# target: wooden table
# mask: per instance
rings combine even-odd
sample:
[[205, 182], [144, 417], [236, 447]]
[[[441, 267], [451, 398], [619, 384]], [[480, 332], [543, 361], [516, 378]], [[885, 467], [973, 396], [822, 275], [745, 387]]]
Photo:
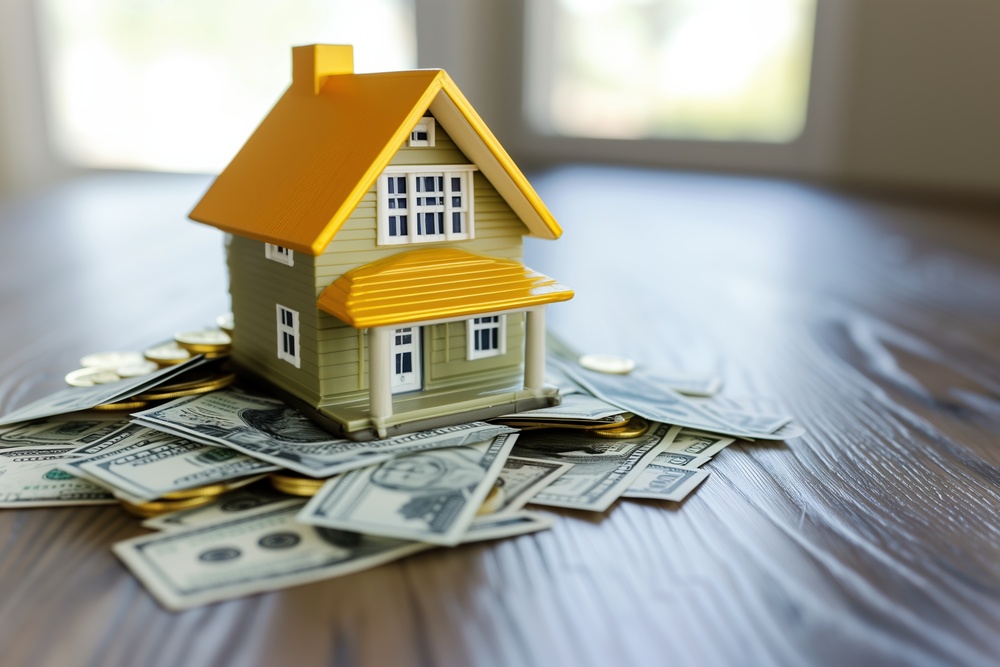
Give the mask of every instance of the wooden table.
[[[645, 365], [720, 374], [730, 396], [766, 396], [793, 414], [808, 434], [785, 444], [737, 444], [710, 462], [710, 479], [684, 503], [624, 501], [602, 515], [563, 511], [554, 529], [534, 536], [429, 552], [365, 573], [175, 614], [164, 611], [110, 553], [110, 544], [144, 531], [118, 507], [0, 511], [0, 664], [5, 665], [490, 665], [983, 665], [1000, 661], [1000, 213], [997, 208], [857, 197], [784, 181], [581, 167], [537, 175], [535, 185], [566, 230], [559, 242], [528, 241], [527, 263], [577, 289], [576, 300], [549, 308], [551, 327], [582, 350], [630, 355]], [[2, 310], [0, 321], [0, 412], [60, 388], [63, 376], [87, 351], [140, 348], [180, 329], [212, 322], [228, 305], [220, 234], [183, 219], [208, 182], [200, 177], [107, 174], [86, 177], [0, 209]]]

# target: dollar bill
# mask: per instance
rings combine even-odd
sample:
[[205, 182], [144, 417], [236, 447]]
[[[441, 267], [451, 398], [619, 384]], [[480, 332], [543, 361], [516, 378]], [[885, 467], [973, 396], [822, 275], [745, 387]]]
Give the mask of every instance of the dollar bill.
[[675, 371], [667, 373], [654, 373], [640, 369], [639, 373], [644, 374], [653, 381], [660, 383], [686, 396], [709, 397], [714, 395], [721, 389], [722, 383], [721, 379], [713, 376], [692, 374]]
[[461, 539], [461, 544], [511, 537], [546, 530], [554, 525], [553, 519], [534, 512], [521, 510], [498, 515], [496, 514], [478, 517], [470, 526]]
[[365, 533], [451, 546], [458, 544], [494, 483], [518, 435], [502, 434], [486, 442], [401, 456], [379, 465], [346, 473], [327, 482], [302, 510], [298, 518], [304, 523]]
[[664, 453], [690, 455], [698, 457], [712, 457], [734, 442], [734, 438], [722, 436], [712, 433], [706, 433], [683, 428]]
[[668, 500], [678, 502], [682, 500], [709, 476], [710, 472], [703, 470], [663, 465], [655, 463], [648, 464], [623, 495], [628, 498], [642, 498]]
[[86, 410], [102, 404], [117, 402], [148, 390], [165, 383], [182, 373], [212, 362], [200, 355], [180, 364], [162, 369], [146, 376], [121, 380], [117, 382], [89, 387], [71, 387], [50, 395], [12, 412], [0, 419], [0, 426]]
[[276, 400], [235, 391], [222, 391], [181, 399], [134, 415], [136, 421], [149, 427], [174, 433], [201, 442], [229, 447], [249, 455], [313, 477], [327, 477], [350, 470], [381, 463], [401, 454], [462, 445], [489, 440], [497, 435], [516, 432], [509, 427], [478, 422], [445, 427], [378, 440], [362, 442], [333, 438], [297, 411]]
[[96, 441], [127, 424], [128, 421], [96, 414], [92, 416], [72, 415], [63, 415], [17, 425], [0, 432], [0, 447], [20, 447], [32, 445], [42, 446], [49, 445], [69, 445], [82, 446]]
[[[738, 426], [723, 418], [709, 407], [687, 399], [656, 380], [655, 376], [636, 373], [621, 376], [598, 373], [558, 359], [549, 359], [549, 363], [559, 367], [569, 377], [590, 393], [607, 402], [652, 421], [662, 422], [739, 437], [771, 440], [785, 438], [771, 431]], [[748, 418], [745, 423], [753, 426], [752, 420]], [[732, 417], [736, 412], [731, 411], [726, 414]]]
[[622, 413], [622, 409], [585, 393], [571, 393], [563, 396], [559, 405], [506, 415], [502, 418], [506, 420], [517, 418], [528, 420], [573, 420], [604, 421], [612, 424], [616, 421], [615, 417]]
[[521, 434], [517, 445], [511, 453], [515, 456], [564, 463], [574, 463], [573, 467], [531, 499], [530, 503], [602, 512], [606, 510], [629, 486], [647, 464], [668, 447], [680, 431], [680, 427], [653, 423], [646, 434], [637, 438], [625, 439], [608, 439], [582, 432], [527, 431]]
[[496, 483], [503, 498], [502, 503], [491, 512], [492, 515], [518, 511], [539, 492], [573, 467], [571, 463], [521, 457], [509, 456], [504, 463]]
[[154, 530], [174, 530], [226, 521], [248, 513], [257, 511], [266, 506], [276, 508], [294, 505], [301, 507], [305, 501], [302, 497], [291, 497], [260, 484], [253, 487], [235, 490], [224, 494], [212, 503], [150, 518], [143, 521], [141, 526]]
[[0, 507], [17, 508], [75, 505], [112, 504], [118, 502], [107, 490], [87, 480], [66, 473], [55, 466], [59, 463], [75, 458], [67, 446], [33, 446], [31, 447], [7, 448], [0, 451]]
[[[664, 451], [657, 455], [651, 462], [661, 465], [666, 465], [678, 467], [699, 468], [711, 460], [712, 456], [700, 455], [695, 455], [687, 453], [670, 451]], [[676, 445], [676, 441], [670, 445]]]
[[300, 501], [282, 506], [267, 505], [225, 521], [151, 534], [114, 544], [113, 551], [164, 607], [176, 611], [220, 601], [313, 582], [361, 571], [431, 548], [429, 544], [353, 533], [302, 524], [295, 519], [302, 505]]
[[264, 462], [228, 448], [208, 445], [143, 427], [118, 440], [115, 448], [72, 461], [67, 466], [112, 489], [117, 495], [137, 504], [162, 497], [170, 493], [250, 476], [276, 470], [278, 466]]

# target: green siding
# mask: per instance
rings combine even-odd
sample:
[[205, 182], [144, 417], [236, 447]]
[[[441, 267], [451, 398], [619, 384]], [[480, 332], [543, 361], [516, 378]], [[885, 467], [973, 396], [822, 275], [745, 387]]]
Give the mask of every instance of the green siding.
[[[359, 335], [364, 344], [360, 350], [358, 331], [315, 307], [317, 296], [342, 274], [358, 266], [407, 250], [451, 246], [486, 255], [521, 261], [524, 225], [485, 177], [477, 171], [473, 176], [474, 240], [387, 246], [377, 246], [376, 186], [369, 190], [322, 255], [315, 257], [296, 252], [293, 268], [265, 258], [263, 243], [237, 236], [229, 248], [232, 302], [237, 323], [233, 356], [238, 362], [316, 406], [367, 398], [368, 351], [366, 331]], [[423, 394], [468, 393], [468, 387], [481, 383], [520, 383], [524, 338], [524, 316], [519, 313], [507, 316], [506, 355], [468, 361], [465, 321], [422, 327]], [[470, 163], [439, 124], [434, 147], [400, 148], [391, 164], [466, 164]], [[277, 327], [276, 302], [299, 312], [301, 369], [277, 358]], [[396, 404], [401, 407], [419, 396], [397, 395]]]

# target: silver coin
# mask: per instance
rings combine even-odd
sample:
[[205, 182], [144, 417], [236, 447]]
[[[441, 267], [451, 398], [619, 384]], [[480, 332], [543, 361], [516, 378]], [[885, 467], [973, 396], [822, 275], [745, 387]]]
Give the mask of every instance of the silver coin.
[[80, 361], [81, 366], [88, 368], [100, 368], [113, 369], [123, 365], [138, 363], [144, 362], [142, 353], [130, 351], [111, 351], [107, 352], [95, 353], [84, 356]]
[[609, 374], [628, 374], [637, 367], [635, 361], [627, 357], [603, 354], [588, 354], [579, 357], [578, 362], [580, 366], [589, 370]]

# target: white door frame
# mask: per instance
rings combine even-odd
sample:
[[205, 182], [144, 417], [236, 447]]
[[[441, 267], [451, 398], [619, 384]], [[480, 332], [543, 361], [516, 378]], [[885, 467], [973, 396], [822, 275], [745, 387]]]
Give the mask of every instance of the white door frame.
[[391, 393], [395, 394], [420, 390], [422, 386], [422, 361], [421, 338], [422, 328], [418, 325], [395, 328], [390, 331], [390, 353], [389, 358], [392, 377], [391, 382]]

